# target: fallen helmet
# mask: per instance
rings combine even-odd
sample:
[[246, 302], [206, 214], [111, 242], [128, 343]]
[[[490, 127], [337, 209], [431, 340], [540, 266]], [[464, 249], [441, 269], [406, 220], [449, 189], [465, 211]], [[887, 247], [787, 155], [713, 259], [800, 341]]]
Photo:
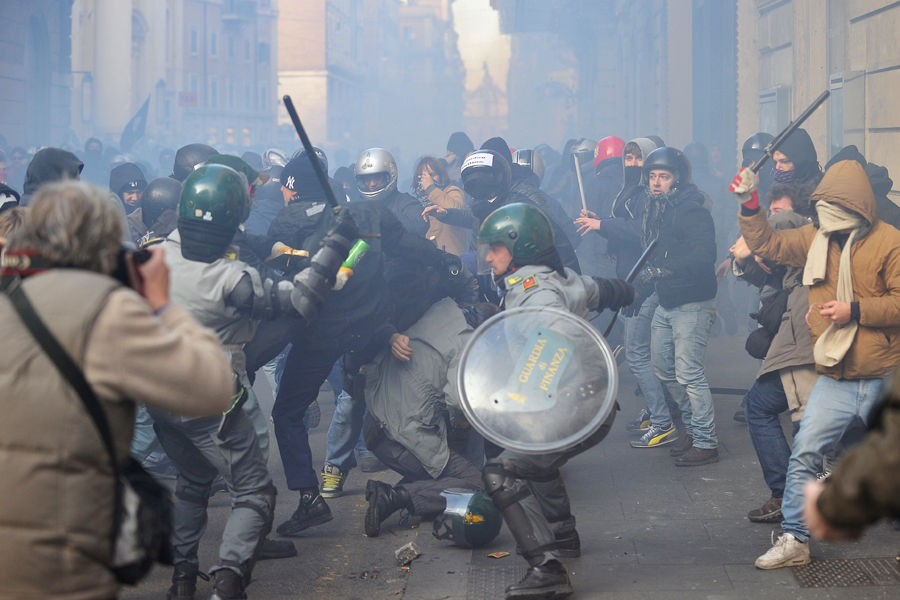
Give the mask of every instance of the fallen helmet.
[[502, 525], [502, 517], [489, 496], [483, 492], [458, 488], [451, 488], [440, 493], [446, 500], [446, 510], [435, 518], [433, 526], [433, 536], [440, 540], [449, 539], [462, 548], [477, 548], [485, 546], [495, 539], [499, 533]]

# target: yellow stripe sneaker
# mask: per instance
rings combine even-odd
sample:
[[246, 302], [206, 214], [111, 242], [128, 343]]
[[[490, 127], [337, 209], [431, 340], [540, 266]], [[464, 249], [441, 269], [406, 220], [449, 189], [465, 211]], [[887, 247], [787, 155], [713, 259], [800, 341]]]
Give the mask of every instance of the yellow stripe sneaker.
[[671, 423], [663, 425], [651, 425], [645, 433], [637, 440], [630, 442], [631, 447], [636, 448], [651, 448], [664, 446], [672, 443], [678, 440], [678, 432]]

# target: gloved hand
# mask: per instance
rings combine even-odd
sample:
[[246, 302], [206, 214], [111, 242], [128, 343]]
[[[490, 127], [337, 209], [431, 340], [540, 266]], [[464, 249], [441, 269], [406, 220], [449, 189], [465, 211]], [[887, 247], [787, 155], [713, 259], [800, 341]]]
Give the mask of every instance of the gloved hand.
[[749, 210], [755, 210], [759, 208], [759, 203], [757, 187], [757, 178], [756, 174], [752, 172], [750, 168], [744, 167], [739, 172], [734, 178], [728, 189], [733, 192], [740, 203]]
[[632, 285], [621, 279], [612, 279], [594, 278], [600, 287], [601, 297], [601, 307], [616, 310], [629, 305], [634, 301], [635, 291]]
[[341, 207], [336, 207], [332, 209], [335, 216], [334, 223], [327, 237], [331, 237], [334, 233], [348, 241], [347, 248], [347, 252], [360, 235], [354, 219], [351, 213], [348, 209]]

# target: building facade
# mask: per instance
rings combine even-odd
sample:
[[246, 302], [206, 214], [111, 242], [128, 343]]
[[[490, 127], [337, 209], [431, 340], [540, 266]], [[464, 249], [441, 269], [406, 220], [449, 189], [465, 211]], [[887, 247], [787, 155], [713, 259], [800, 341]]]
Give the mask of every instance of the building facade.
[[0, 20], [3, 24], [3, 32], [0, 36], [0, 131], [10, 147], [19, 146], [28, 147], [64, 143], [70, 136], [70, 104], [73, 93], [70, 43], [72, 0], [4, 0], [0, 5]]
[[82, 139], [95, 135], [116, 146], [123, 129], [149, 97], [149, 108], [144, 143], [174, 146], [197, 141], [235, 148], [261, 145], [276, 135], [277, 54], [274, 46], [277, 11], [277, 0], [74, 0], [72, 11], [72, 88], [71, 117], [73, 131]]

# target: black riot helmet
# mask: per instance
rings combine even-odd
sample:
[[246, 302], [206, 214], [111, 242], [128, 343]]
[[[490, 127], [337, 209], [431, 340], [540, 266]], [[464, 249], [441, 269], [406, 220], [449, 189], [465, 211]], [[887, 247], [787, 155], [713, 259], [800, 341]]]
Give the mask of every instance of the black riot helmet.
[[166, 210], [176, 210], [178, 205], [182, 190], [182, 183], [170, 177], [161, 177], [150, 182], [146, 188], [142, 197], [141, 217], [144, 224], [149, 230]]
[[504, 196], [508, 192], [511, 182], [511, 167], [508, 161], [498, 153], [492, 150], [477, 150], [469, 155], [463, 163], [461, 170], [461, 178], [465, 191], [476, 200], [490, 200], [491, 198]]
[[649, 175], [652, 170], [666, 170], [673, 174], [676, 180], [676, 186], [681, 185], [685, 185], [691, 182], [691, 165], [684, 153], [676, 148], [664, 146], [653, 151], [644, 159], [643, 166], [645, 182], [649, 180]]
[[754, 163], [765, 153], [765, 149], [770, 142], [774, 139], [772, 135], [762, 132], [757, 132], [748, 137], [744, 142], [742, 146], [742, 166], [747, 167]]
[[219, 153], [216, 149], [208, 145], [199, 143], [182, 146], [176, 153], [173, 170], [173, 177], [182, 182], [186, 179], [197, 166], [205, 162], [213, 155]]

